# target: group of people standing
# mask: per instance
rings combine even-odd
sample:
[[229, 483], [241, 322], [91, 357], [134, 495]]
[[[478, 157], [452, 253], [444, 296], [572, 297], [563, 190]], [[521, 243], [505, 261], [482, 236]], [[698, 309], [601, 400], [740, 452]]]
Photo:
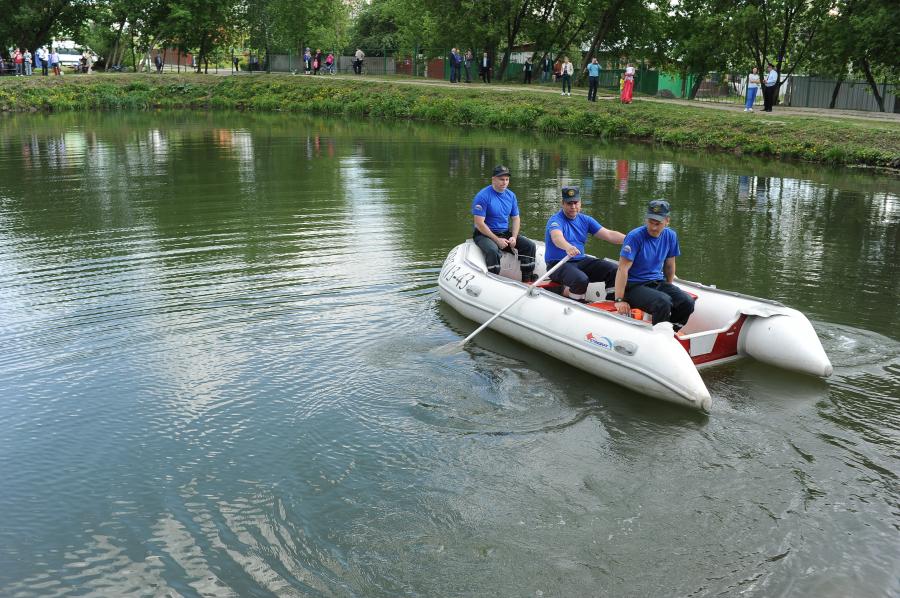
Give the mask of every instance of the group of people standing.
[[[463, 83], [462, 72], [465, 72], [465, 83], [472, 83], [472, 73], [475, 66], [475, 57], [473, 51], [469, 49], [462, 53], [460, 49], [453, 47], [449, 55], [450, 75], [450, 83]], [[493, 64], [488, 52], [484, 52], [477, 63], [478, 75], [484, 83], [490, 83], [493, 69]]]
[[765, 81], [761, 82], [757, 67], [753, 67], [751, 73], [748, 75], [746, 93], [745, 112], [752, 112], [755, 100], [762, 83], [764, 107], [764, 112], [771, 112], [776, 99], [779, 80], [779, 75], [771, 61], [766, 66], [766, 72]]
[[335, 74], [335, 59], [334, 54], [330, 52], [325, 56], [321, 49], [317, 48], [314, 54], [308, 46], [304, 52], [303, 60], [304, 64], [304, 70], [307, 75], [312, 74], [317, 75], [322, 71], [326, 74]]
[[[562, 285], [562, 295], [576, 301], [583, 301], [590, 282], [604, 282], [608, 296], [613, 296], [616, 312], [630, 316], [632, 308], [638, 308], [651, 315], [653, 324], [669, 320], [676, 332], [686, 324], [694, 309], [694, 298], [673, 284], [680, 247], [677, 234], [668, 227], [670, 220], [670, 203], [659, 198], [648, 203], [644, 224], [625, 234], [605, 227], [592, 217], [581, 213], [581, 197], [578, 187], [562, 187], [560, 210], [548, 219], [545, 229], [545, 264], [548, 271], [568, 255], [569, 260], [551, 275], [551, 280]], [[515, 194], [509, 189], [510, 171], [506, 166], [498, 165], [493, 170], [491, 183], [474, 196], [471, 211], [474, 222], [473, 240], [483, 253], [488, 272], [499, 275], [502, 251], [517, 252], [523, 283], [535, 282], [535, 243], [520, 233], [521, 218]], [[585, 255], [585, 244], [590, 236], [621, 246], [617, 264]]]
[[[49, 50], [45, 47], [41, 47], [33, 54], [27, 49], [18, 48], [13, 51], [10, 56], [11, 68], [16, 76], [31, 76], [36, 69], [40, 69], [43, 75], [47, 76], [51, 70], [56, 75], [60, 75], [60, 56], [56, 49], [52, 48]], [[4, 60], [0, 54], [0, 74], [2, 74], [8, 69]]]

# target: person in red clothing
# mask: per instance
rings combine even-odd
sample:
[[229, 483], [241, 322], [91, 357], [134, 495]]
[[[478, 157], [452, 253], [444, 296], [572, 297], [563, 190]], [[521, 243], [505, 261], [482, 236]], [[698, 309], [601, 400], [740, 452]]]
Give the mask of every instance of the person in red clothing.
[[16, 49], [16, 50], [13, 56], [13, 60], [15, 64], [16, 76], [22, 76], [24, 71], [24, 57], [21, 49]]

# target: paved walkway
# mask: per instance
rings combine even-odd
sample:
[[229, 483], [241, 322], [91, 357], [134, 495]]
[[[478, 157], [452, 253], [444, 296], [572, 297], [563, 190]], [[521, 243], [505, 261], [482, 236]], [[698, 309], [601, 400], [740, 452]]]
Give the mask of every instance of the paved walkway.
[[[522, 84], [499, 83], [485, 84], [479, 80], [468, 84], [464, 83], [455, 84], [445, 80], [365, 75], [361, 77], [349, 74], [321, 75], [317, 77], [332, 77], [339, 80], [363, 80], [403, 85], [463, 88], [498, 91], [543, 93], [551, 95], [560, 95], [560, 87], [556, 85], [536, 84], [527, 87]], [[752, 113], [762, 118], [784, 116], [817, 117], [838, 120], [863, 120], [900, 125], [900, 114], [844, 110], [833, 110], [817, 108], [789, 107], [776, 106], [773, 113], [766, 113], [759, 109]], [[641, 96], [635, 95], [634, 102], [654, 102], [683, 105], [688, 107], [724, 111], [743, 114], [743, 105], [702, 101], [694, 101]], [[582, 88], [573, 88], [573, 95], [566, 101], [573, 101], [577, 98], [586, 99], [586, 90]], [[615, 101], [618, 96], [606, 95], [602, 89], [597, 100]]]

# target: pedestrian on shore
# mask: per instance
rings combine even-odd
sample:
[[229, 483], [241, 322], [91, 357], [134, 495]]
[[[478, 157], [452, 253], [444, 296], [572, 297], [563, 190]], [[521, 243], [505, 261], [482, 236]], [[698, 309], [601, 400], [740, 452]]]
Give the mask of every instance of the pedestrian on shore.
[[588, 101], [596, 102], [596, 98], [598, 89], [600, 72], [601, 68], [596, 57], [594, 57], [586, 69], [589, 76], [589, 80]]
[[570, 62], [568, 57], [564, 57], [561, 67], [562, 87], [562, 96], [571, 96], [571, 79], [574, 72], [574, 65]]
[[546, 54], [541, 62], [541, 77], [540, 81], [545, 82], [549, 81], [551, 77], [552, 64], [553, 64], [549, 54]]
[[359, 48], [356, 49], [355, 56], [354, 69], [357, 76], [362, 74], [363, 63], [365, 56], [364, 52]]
[[767, 65], [767, 74], [763, 90], [764, 106], [764, 112], [771, 112], [774, 104], [777, 92], [779, 75], [774, 66], [770, 61]]
[[314, 58], [313, 67], [313, 71], [314, 75], [318, 75], [320, 70], [324, 67], [324, 57], [321, 49], [317, 48]]
[[158, 48], [154, 58], [154, 63], [156, 70], [156, 74], [161, 74], [163, 69], [164, 63], [161, 52]]
[[304, 52], [304, 58], [303, 56], [304, 64], [304, 71], [307, 75], [311, 74], [312, 70], [312, 55], [311, 50], [308, 46]]
[[480, 64], [480, 70], [479, 70], [482, 81], [488, 85], [491, 81], [491, 60], [489, 56], [488, 52], [484, 52]]
[[30, 50], [26, 49], [23, 56], [24, 61], [25, 73], [26, 76], [32, 76], [32, 55]]
[[60, 65], [60, 58], [58, 52], [56, 48], [51, 48], [50, 53], [50, 65], [51, 69], [56, 76], [61, 76]]
[[624, 81], [622, 86], [622, 90], [620, 98], [622, 103], [627, 104], [632, 103], [634, 82], [635, 70], [632, 64], [628, 63], [623, 74]]
[[758, 90], [760, 86], [760, 78], [757, 67], [753, 67], [751, 72], [748, 76], [748, 79], [746, 93], [746, 100], [744, 112], [753, 112], [753, 107]]
[[527, 57], [523, 66], [524, 78], [524, 84], [530, 84], [532, 80], [532, 75], [533, 65], [531, 61], [531, 57]]
[[461, 67], [463, 59], [459, 51], [455, 46], [451, 50], [449, 57], [450, 63], [450, 83], [457, 83], [461, 81]]
[[24, 57], [22, 52], [20, 48], [17, 48], [13, 55], [13, 61], [15, 65], [15, 72], [16, 76], [22, 76], [24, 72]]
[[471, 73], [472, 65], [474, 60], [474, 56], [471, 49], [467, 49], [464, 57], [463, 64], [466, 74], [466, 83], [471, 83]]

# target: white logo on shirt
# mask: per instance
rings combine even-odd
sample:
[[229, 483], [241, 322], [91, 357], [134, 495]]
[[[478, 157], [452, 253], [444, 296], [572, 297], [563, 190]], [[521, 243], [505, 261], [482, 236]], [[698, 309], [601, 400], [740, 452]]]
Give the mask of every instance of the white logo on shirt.
[[550, 227], [558, 227], [560, 226], [558, 222], [554, 221], [550, 223]]
[[630, 253], [632, 250], [630, 246], [631, 245], [624, 245], [622, 249], [622, 252], [625, 253]]
[[478, 210], [483, 210], [483, 208], [480, 204], [476, 204], [475, 209]]

